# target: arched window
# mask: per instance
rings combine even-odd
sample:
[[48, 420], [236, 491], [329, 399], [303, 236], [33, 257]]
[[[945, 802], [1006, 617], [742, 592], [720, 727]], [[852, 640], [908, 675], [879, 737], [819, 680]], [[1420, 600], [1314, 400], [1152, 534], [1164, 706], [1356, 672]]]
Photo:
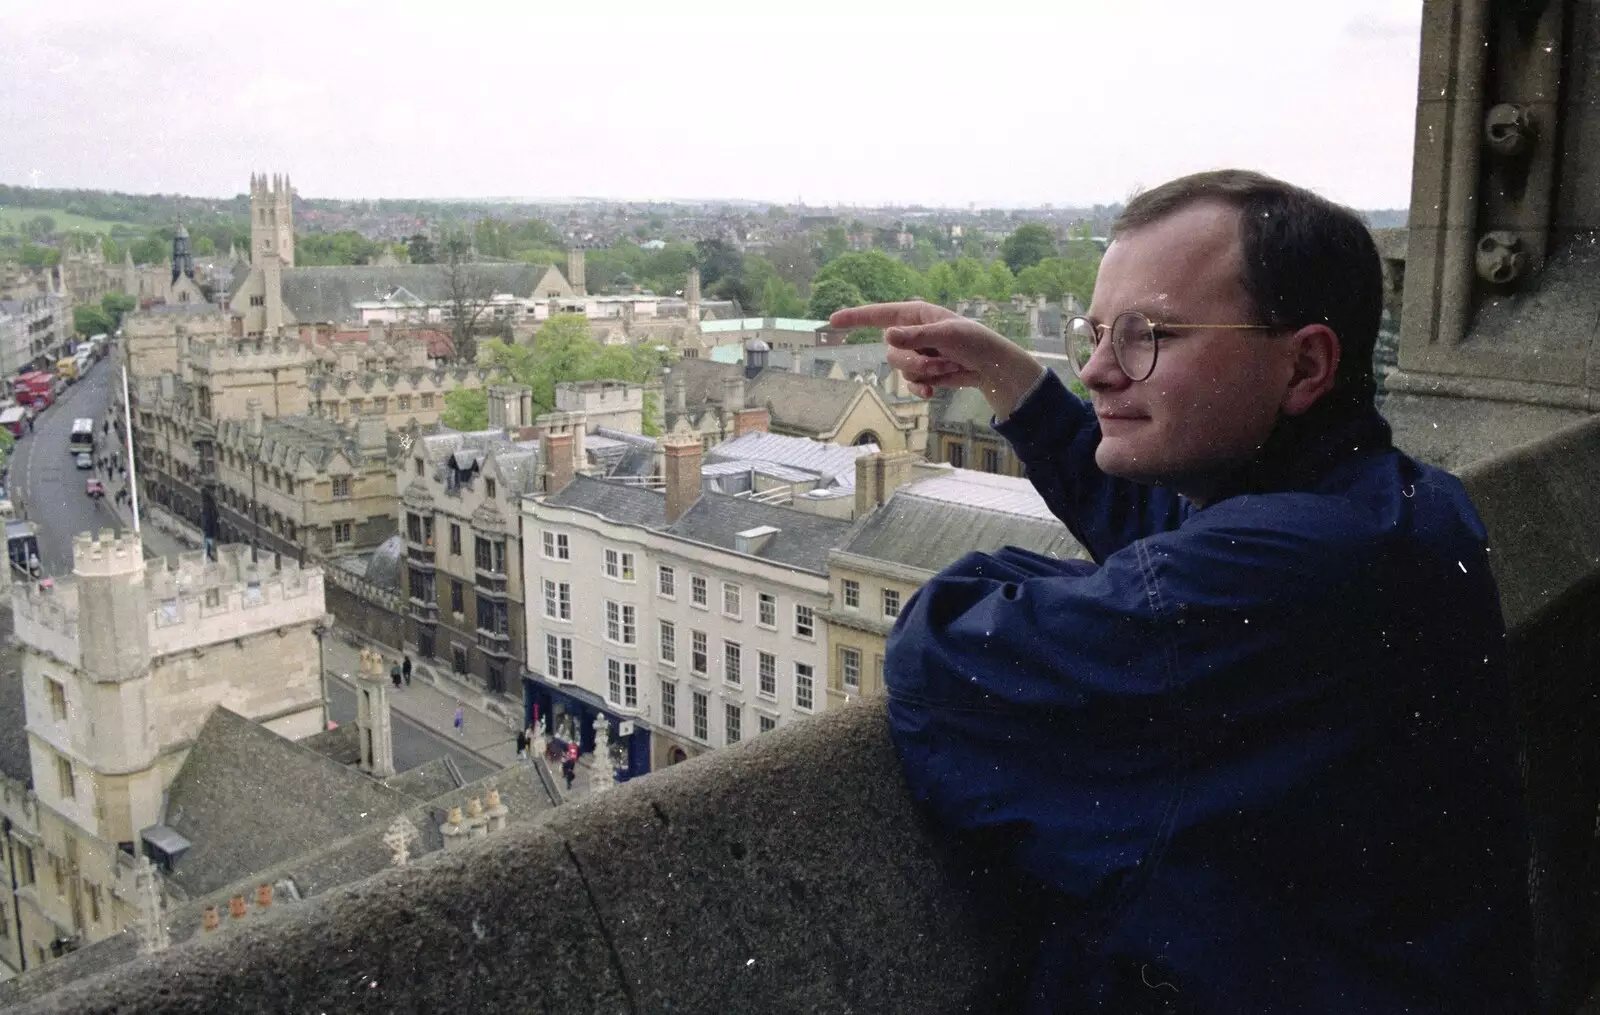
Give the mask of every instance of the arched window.
[[882, 444], [877, 434], [869, 429], [860, 433], [852, 443], [854, 446], [877, 445], [881, 450]]

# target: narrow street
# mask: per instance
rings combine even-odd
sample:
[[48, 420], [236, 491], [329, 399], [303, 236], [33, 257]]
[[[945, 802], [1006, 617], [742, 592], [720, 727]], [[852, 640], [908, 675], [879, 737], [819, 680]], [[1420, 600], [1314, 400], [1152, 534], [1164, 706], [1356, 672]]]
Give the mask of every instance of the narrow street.
[[[46, 574], [61, 575], [71, 571], [72, 541], [78, 533], [123, 525], [108, 503], [87, 496], [85, 482], [95, 472], [76, 469], [68, 444], [73, 419], [83, 417], [94, 419], [98, 428], [112, 402], [113, 386], [120, 384], [120, 375], [112, 358], [107, 357], [91, 367], [85, 377], [64, 391], [61, 399], [34, 420], [34, 431], [17, 442], [9, 470], [10, 495], [20, 515], [38, 523], [41, 565]], [[108, 454], [106, 435], [96, 429], [96, 456]]]

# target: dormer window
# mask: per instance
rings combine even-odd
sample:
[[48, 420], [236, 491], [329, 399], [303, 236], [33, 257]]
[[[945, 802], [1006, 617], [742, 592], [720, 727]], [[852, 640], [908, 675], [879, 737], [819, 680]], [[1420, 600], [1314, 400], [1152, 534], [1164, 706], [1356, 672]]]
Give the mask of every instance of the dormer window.
[[488, 499], [495, 499], [497, 490], [496, 481], [491, 478], [485, 477], [485, 494]]

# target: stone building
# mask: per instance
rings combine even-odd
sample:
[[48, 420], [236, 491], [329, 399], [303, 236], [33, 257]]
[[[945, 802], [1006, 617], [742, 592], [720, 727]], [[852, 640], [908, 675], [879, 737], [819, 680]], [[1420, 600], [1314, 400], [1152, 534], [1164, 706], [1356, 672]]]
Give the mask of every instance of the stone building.
[[121, 290], [135, 298], [140, 306], [147, 307], [153, 304], [183, 305], [208, 303], [208, 299], [196, 280], [195, 269], [188, 232], [184, 226], [179, 225], [174, 234], [170, 259], [168, 265], [135, 266], [130, 250], [126, 251], [122, 268]]
[[58, 293], [26, 295], [22, 298], [0, 300], [0, 376], [8, 377], [31, 366], [53, 365], [56, 359], [70, 344], [72, 329], [71, 305]]
[[267, 417], [258, 399], [248, 399], [242, 418], [213, 419], [199, 412], [187, 390], [142, 398], [136, 412], [136, 446], [146, 497], [220, 540], [242, 540], [301, 560], [373, 548], [394, 533], [395, 491], [390, 461], [390, 437], [381, 417], [345, 424], [302, 414]]
[[135, 884], [136, 857], [144, 855], [166, 864], [182, 856], [182, 840], [170, 832], [167, 795], [214, 709], [225, 708], [287, 738], [307, 737], [325, 726], [316, 631], [325, 619], [321, 570], [253, 561], [244, 547], [220, 547], [214, 562], [197, 553], [179, 557], [173, 570], [164, 559], [146, 563], [138, 538], [79, 536], [72, 577], [45, 591], [31, 584], [12, 589], [15, 633], [22, 650], [21, 669], [32, 792], [21, 799], [5, 794], [7, 870], [17, 872], [12, 887], [21, 961], [31, 967], [67, 951], [118, 933], [139, 920]]
[[448, 360], [428, 336], [375, 324], [362, 333], [364, 339], [332, 342], [312, 348], [307, 384], [308, 412], [337, 422], [372, 416], [383, 418], [391, 430], [427, 428], [438, 422], [445, 408], [445, 395], [458, 389], [479, 390], [488, 383], [488, 370]]
[[[593, 426], [582, 413], [558, 412], [531, 419], [531, 392], [527, 387], [505, 386], [490, 388], [490, 422], [497, 429], [475, 433], [445, 432], [416, 439], [399, 474], [401, 530], [406, 546], [401, 588], [409, 603], [408, 639], [422, 657], [446, 660], [454, 673], [482, 683], [491, 693], [503, 693], [513, 687], [526, 659], [524, 554], [520, 503], [523, 497], [565, 485], [576, 472], [615, 476], [647, 474], [653, 466], [654, 441], [622, 431]], [[625, 407], [641, 402], [641, 385], [583, 386], [603, 406], [609, 401], [622, 410], [601, 415], [605, 422], [633, 422]]]
[[707, 448], [752, 429], [764, 429], [827, 443], [875, 445], [882, 450], [925, 452], [928, 438], [928, 401], [865, 382], [830, 376], [814, 376], [771, 366], [765, 342], [755, 341], [748, 344], [744, 363], [723, 363], [693, 358], [677, 361], [663, 381], [663, 412], [667, 428], [675, 428], [682, 419]]
[[233, 329], [227, 315], [214, 304], [157, 304], [125, 314], [122, 324], [122, 337], [119, 343], [120, 354], [132, 380], [157, 377], [163, 373], [180, 374], [180, 363], [187, 363], [189, 348], [198, 344], [229, 341]]

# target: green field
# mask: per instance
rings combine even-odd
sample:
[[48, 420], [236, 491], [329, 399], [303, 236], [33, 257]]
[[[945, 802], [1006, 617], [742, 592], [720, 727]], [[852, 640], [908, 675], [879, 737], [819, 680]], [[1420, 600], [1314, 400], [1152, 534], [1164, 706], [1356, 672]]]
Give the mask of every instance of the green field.
[[93, 233], [108, 233], [115, 229], [137, 229], [129, 223], [111, 221], [86, 217], [51, 208], [25, 208], [0, 206], [0, 234], [19, 234], [22, 223], [39, 215], [47, 215], [54, 219], [56, 230], [62, 232], [79, 231]]

